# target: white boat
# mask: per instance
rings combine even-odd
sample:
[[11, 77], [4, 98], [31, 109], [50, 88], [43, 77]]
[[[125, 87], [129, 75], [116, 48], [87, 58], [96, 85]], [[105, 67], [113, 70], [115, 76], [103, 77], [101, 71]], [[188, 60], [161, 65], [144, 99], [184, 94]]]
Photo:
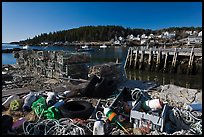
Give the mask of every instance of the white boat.
[[101, 47], [100, 45], [100, 48], [107, 48], [107, 47], [104, 43]]
[[24, 49], [28, 49], [30, 47], [27, 45], [22, 47]]
[[90, 48], [86, 45], [85, 45], [80, 48], [85, 49]]
[[89, 47], [86, 45], [82, 46], [80, 47], [82, 48], [76, 48], [77, 52], [84, 52], [93, 51], [94, 49]]

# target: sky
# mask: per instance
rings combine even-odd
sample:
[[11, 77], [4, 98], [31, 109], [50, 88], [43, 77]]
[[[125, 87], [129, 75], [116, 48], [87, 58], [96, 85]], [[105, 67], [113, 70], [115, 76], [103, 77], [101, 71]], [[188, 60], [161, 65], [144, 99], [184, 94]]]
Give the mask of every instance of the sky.
[[202, 2], [2, 2], [2, 42], [8, 42], [24, 40], [30, 37], [31, 38], [42, 33], [47, 33], [51, 32], [76, 28], [83, 26], [94, 25], [94, 26], [101, 25], [119, 25], [124, 27], [135, 28], [151, 29], [153, 30], [171, 27], [192, 27], [190, 26], [198, 27], [202, 27]]

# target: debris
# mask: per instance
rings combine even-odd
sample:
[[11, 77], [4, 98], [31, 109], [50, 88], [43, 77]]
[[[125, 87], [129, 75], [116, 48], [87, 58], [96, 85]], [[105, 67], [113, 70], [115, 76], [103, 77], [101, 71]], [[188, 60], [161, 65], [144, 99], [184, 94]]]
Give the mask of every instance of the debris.
[[8, 115], [2, 115], [2, 119], [1, 124], [3, 128], [2, 127], [2, 132], [3, 134], [7, 134], [9, 130], [13, 129], [12, 128], [13, 120], [12, 116]]
[[[23, 51], [16, 54], [18, 64], [12, 66], [2, 65], [2, 75], [7, 75], [12, 77], [12, 79], [3, 79], [2, 84], [2, 117], [7, 114], [7, 118], [3, 119], [4, 134], [47, 135], [125, 135], [191, 135], [202, 135], [202, 90], [189, 89], [180, 87], [173, 85], [168, 85], [160, 86], [154, 82], [144, 81], [122, 81], [118, 64], [110, 63], [90, 67], [90, 79], [87, 78], [87, 67], [85, 64], [88, 60], [87, 56], [59, 52], [41, 51], [31, 54], [34, 51]], [[36, 64], [32, 64], [29, 57], [33, 58]], [[26, 66], [30, 64], [30, 68]], [[34, 70], [35, 66], [38, 69]]]
[[5, 108], [9, 107], [9, 106], [11, 102], [12, 101], [20, 98], [18, 97], [20, 96], [14, 95], [12, 95], [8, 97], [2, 104], [2, 106], [7, 107]]
[[15, 111], [20, 110], [22, 106], [22, 102], [19, 100], [13, 100], [12, 102], [11, 100], [10, 106], [10, 110], [14, 110]]
[[31, 111], [31, 106], [33, 102], [37, 99], [34, 93], [32, 92], [30, 92], [25, 98], [23, 108], [24, 111]]
[[64, 117], [73, 118], [75, 118], [88, 119], [92, 113], [94, 108], [93, 108], [92, 104], [86, 101], [67, 101], [69, 102], [64, 102], [66, 103], [59, 108], [59, 109]]

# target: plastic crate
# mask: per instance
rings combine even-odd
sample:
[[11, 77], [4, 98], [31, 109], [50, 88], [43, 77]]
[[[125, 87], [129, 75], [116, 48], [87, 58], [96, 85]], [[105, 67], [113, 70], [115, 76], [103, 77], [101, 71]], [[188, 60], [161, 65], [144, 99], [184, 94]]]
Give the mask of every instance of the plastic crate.
[[159, 112], [149, 113], [145, 112], [141, 112], [141, 109], [142, 101], [139, 101], [132, 109], [130, 113], [130, 122], [133, 123], [133, 127], [135, 128], [139, 128], [143, 126], [147, 127], [149, 121], [149, 123], [150, 127], [148, 127], [152, 130], [158, 130], [162, 132], [163, 132], [165, 119], [167, 110], [167, 104], [164, 105], [160, 113]]

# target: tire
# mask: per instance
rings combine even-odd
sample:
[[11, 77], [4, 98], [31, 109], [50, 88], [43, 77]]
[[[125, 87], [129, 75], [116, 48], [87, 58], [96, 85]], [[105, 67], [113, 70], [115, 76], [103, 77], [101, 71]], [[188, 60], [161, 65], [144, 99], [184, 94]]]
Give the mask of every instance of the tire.
[[70, 102], [66, 102], [63, 106], [62, 105], [59, 109], [64, 117], [74, 118], [87, 119], [89, 118], [92, 113], [94, 108], [93, 108], [92, 104], [86, 101], [68, 101]]
[[94, 94], [95, 85], [98, 83], [99, 79], [96, 75], [93, 75], [90, 79], [90, 81], [86, 87], [82, 92], [82, 96], [83, 95], [87, 97], [92, 97], [93, 92]]

